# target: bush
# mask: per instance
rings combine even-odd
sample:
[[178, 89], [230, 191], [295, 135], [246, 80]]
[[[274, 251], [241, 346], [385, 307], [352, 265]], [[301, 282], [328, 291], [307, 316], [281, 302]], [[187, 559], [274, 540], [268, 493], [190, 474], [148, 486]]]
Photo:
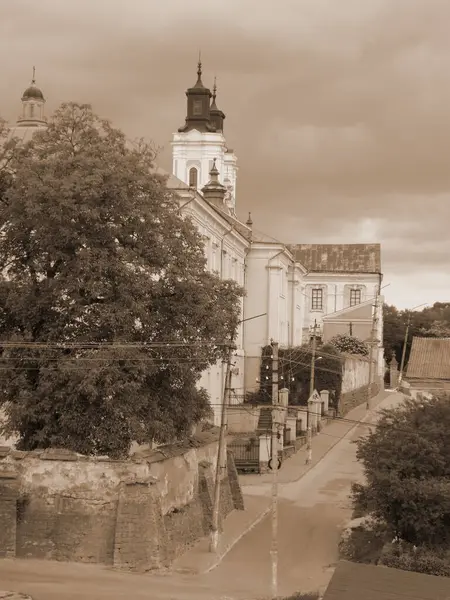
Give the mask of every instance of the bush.
[[381, 553], [379, 564], [389, 567], [432, 575], [450, 577], [450, 550], [443, 548], [433, 548], [425, 546], [414, 547], [413, 545], [403, 542], [386, 544]]
[[377, 564], [380, 558], [382, 550], [388, 539], [392, 539], [392, 535], [389, 535], [385, 527], [374, 522], [370, 522], [372, 523], [359, 526], [352, 529], [348, 536], [343, 537], [339, 545], [340, 558], [358, 563]]
[[332, 338], [329, 343], [333, 346], [340, 352], [352, 354], [356, 355], [369, 356], [369, 351], [367, 345], [363, 341], [356, 337], [344, 334], [338, 334]]

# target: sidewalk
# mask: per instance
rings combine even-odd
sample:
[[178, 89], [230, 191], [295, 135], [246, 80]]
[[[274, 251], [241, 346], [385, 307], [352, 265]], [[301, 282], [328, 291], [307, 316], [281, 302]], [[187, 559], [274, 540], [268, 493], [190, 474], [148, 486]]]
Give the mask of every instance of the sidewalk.
[[[328, 425], [323, 428], [321, 433], [317, 434], [312, 439], [312, 461], [308, 466], [306, 463], [306, 457], [307, 453], [305, 445], [296, 453], [284, 461], [278, 473], [278, 483], [284, 484], [296, 481], [302, 477], [313, 467], [348, 433], [355, 428], [356, 424], [348, 421], [330, 420]], [[366, 403], [360, 405], [345, 415], [345, 419], [352, 421], [358, 421], [369, 420], [373, 412], [384, 399], [393, 393], [383, 389], [378, 395], [371, 399], [371, 412], [367, 414]], [[238, 477], [244, 493], [251, 494], [251, 487], [263, 485], [272, 482], [272, 476], [270, 472], [262, 475], [245, 475]]]
[[216, 567], [235, 544], [264, 518], [269, 511], [269, 505], [267, 497], [249, 496], [244, 496], [244, 500], [245, 510], [241, 511], [235, 510], [227, 517], [224, 526], [224, 530], [220, 536], [218, 552], [216, 554], [209, 552], [209, 537], [201, 539], [197, 544], [175, 560], [170, 569], [180, 573], [197, 574], [207, 573]]
[[[233, 511], [227, 518], [224, 524], [224, 530], [221, 535], [218, 552], [214, 554], [209, 552], [209, 538], [203, 539], [181, 556], [174, 561], [171, 570], [182, 573], [197, 574], [209, 572], [217, 566], [236, 543], [254, 527], [270, 512], [270, 484], [273, 476], [269, 473], [261, 475], [245, 475], [239, 477], [244, 496], [245, 511]], [[278, 474], [278, 480], [280, 484], [290, 483], [299, 479], [312, 468], [347, 434], [355, 428], [357, 424], [345, 421], [332, 421], [322, 431], [312, 439], [312, 462], [306, 466], [306, 447], [301, 448], [298, 452], [284, 462]], [[344, 418], [354, 421], [370, 420], [373, 415], [373, 410], [387, 397], [393, 393], [384, 390], [371, 400], [371, 412], [367, 415], [366, 404], [361, 405], [349, 412]], [[261, 494], [256, 491], [256, 485], [268, 493]]]

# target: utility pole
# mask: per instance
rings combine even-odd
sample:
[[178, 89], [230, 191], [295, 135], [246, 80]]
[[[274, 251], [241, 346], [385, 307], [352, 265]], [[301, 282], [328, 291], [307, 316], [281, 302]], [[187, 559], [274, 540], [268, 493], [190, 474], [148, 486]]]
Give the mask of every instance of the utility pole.
[[407, 323], [404, 340], [401, 360], [399, 377], [398, 384], [399, 385], [401, 384], [403, 377], [403, 373], [405, 361], [407, 344], [409, 331], [411, 322], [411, 313], [412, 312], [408, 311], [408, 316]]
[[272, 484], [271, 513], [272, 519], [271, 548], [270, 552], [271, 556], [272, 574], [271, 588], [273, 600], [276, 600], [278, 593], [278, 443], [279, 425], [278, 421], [279, 415], [279, 389], [278, 366], [279, 362], [278, 358], [279, 352], [278, 342], [272, 342], [272, 425], [271, 448]]
[[228, 407], [230, 399], [231, 389], [231, 365], [233, 356], [233, 352], [237, 347], [231, 342], [228, 348], [228, 355], [226, 365], [226, 370], [224, 390], [221, 411], [221, 422], [216, 467], [214, 491], [210, 543], [210, 552], [217, 552], [219, 540], [219, 521], [220, 499], [221, 478], [226, 467], [226, 439], [228, 420]]
[[400, 385], [402, 381], [404, 372], [404, 368], [406, 355], [407, 344], [410, 326], [411, 324], [412, 311], [422, 307], [427, 306], [427, 302], [422, 304], [414, 307], [408, 310], [408, 315], [407, 324], [405, 332], [404, 342], [402, 352], [398, 384]]
[[371, 402], [371, 387], [373, 372], [373, 362], [374, 346], [376, 342], [376, 327], [378, 319], [378, 303], [380, 290], [380, 286], [378, 286], [376, 291], [374, 309], [370, 338], [369, 359], [369, 369], [367, 398], [366, 407], [367, 411], [371, 410], [370, 409]]
[[310, 382], [310, 386], [308, 403], [307, 408], [307, 455], [306, 464], [310, 464], [312, 457], [312, 430], [311, 417], [309, 407], [309, 400], [312, 396], [314, 392], [315, 386], [315, 371], [316, 349], [316, 340], [317, 322], [315, 319], [313, 329], [312, 352], [311, 359]]

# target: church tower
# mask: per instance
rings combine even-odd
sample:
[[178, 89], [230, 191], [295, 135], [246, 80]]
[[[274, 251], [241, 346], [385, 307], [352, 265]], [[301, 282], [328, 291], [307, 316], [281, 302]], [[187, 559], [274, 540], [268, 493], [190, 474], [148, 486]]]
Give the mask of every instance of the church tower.
[[35, 75], [35, 69], [33, 66], [33, 77], [30, 85], [24, 92], [21, 99], [22, 101], [22, 113], [18, 118], [16, 126], [19, 127], [46, 127], [47, 123], [44, 114], [45, 99], [41, 90], [36, 86]]
[[17, 137], [23, 142], [29, 141], [34, 133], [47, 127], [47, 121], [44, 112], [45, 98], [40, 88], [36, 86], [35, 75], [35, 69], [33, 66], [33, 77], [31, 83], [27, 88], [22, 95], [22, 111], [18, 118], [14, 127], [10, 128], [9, 133], [10, 137]]
[[237, 173], [237, 159], [232, 150], [227, 147], [223, 131], [225, 115], [217, 106], [217, 85], [214, 81], [213, 93], [204, 85], [202, 79], [202, 64], [199, 59], [197, 74], [197, 83], [186, 91], [187, 103], [187, 111], [184, 125], [173, 135], [172, 147], [173, 161], [173, 174], [188, 185], [200, 191], [210, 182], [210, 173], [213, 168], [218, 171], [220, 184], [224, 186], [226, 191], [224, 206], [231, 214], [235, 214], [235, 196]]

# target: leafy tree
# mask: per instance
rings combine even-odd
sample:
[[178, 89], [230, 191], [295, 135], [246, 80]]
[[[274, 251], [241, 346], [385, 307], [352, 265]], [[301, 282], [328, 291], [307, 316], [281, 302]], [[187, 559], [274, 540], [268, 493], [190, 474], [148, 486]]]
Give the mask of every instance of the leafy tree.
[[440, 545], [450, 542], [450, 438], [450, 399], [447, 395], [426, 400], [407, 400], [401, 407], [383, 410], [381, 418], [376, 427], [368, 436], [357, 441], [357, 458], [362, 462], [367, 482], [363, 485], [358, 484], [353, 487], [353, 498], [355, 509], [366, 512], [387, 526], [392, 532], [407, 543]]
[[[307, 345], [279, 349], [279, 385], [289, 390], [289, 403], [295, 405], [306, 405], [310, 394], [311, 365], [312, 353], [311, 347]], [[327, 344], [317, 346], [314, 382], [316, 391], [329, 390], [331, 393], [330, 398], [332, 403], [337, 404], [340, 396], [342, 383], [342, 369], [343, 365], [341, 355], [335, 347]], [[272, 402], [272, 347], [268, 345], [262, 349], [259, 383], [259, 391], [248, 394], [246, 400], [251, 403], [263, 404]]]
[[403, 349], [404, 339], [408, 318], [410, 319], [410, 325], [406, 350], [406, 365], [408, 361], [412, 343], [413, 336], [444, 337], [450, 337], [450, 303], [436, 303], [431, 307], [427, 307], [420, 311], [398, 311], [394, 306], [384, 305], [383, 309], [384, 319], [384, 340], [385, 358], [389, 362], [394, 354], [399, 364], [400, 363]]
[[384, 304], [383, 309], [383, 336], [384, 352], [385, 358], [389, 363], [393, 355], [400, 364], [403, 343], [405, 334], [406, 322], [401, 312], [397, 310], [395, 306]]
[[356, 355], [369, 356], [369, 351], [367, 345], [363, 341], [356, 337], [345, 334], [338, 334], [330, 340], [329, 344], [333, 346], [340, 352], [352, 354]]
[[185, 434], [211, 410], [206, 391], [197, 387], [201, 372], [224, 356], [223, 342], [232, 338], [239, 319], [241, 289], [230, 281], [223, 281], [205, 270], [204, 243], [192, 222], [180, 216], [177, 201], [153, 167], [154, 151], [142, 141], [130, 148], [123, 133], [95, 115], [89, 105], [62, 104], [46, 131], [40, 132], [11, 159], [10, 176], [2, 198], [0, 213], [0, 339], [3, 343], [0, 402], [7, 414], [5, 433], [19, 432], [21, 449], [61, 447], [88, 454], [126, 455], [133, 440], [142, 443], [154, 440], [165, 443]]

